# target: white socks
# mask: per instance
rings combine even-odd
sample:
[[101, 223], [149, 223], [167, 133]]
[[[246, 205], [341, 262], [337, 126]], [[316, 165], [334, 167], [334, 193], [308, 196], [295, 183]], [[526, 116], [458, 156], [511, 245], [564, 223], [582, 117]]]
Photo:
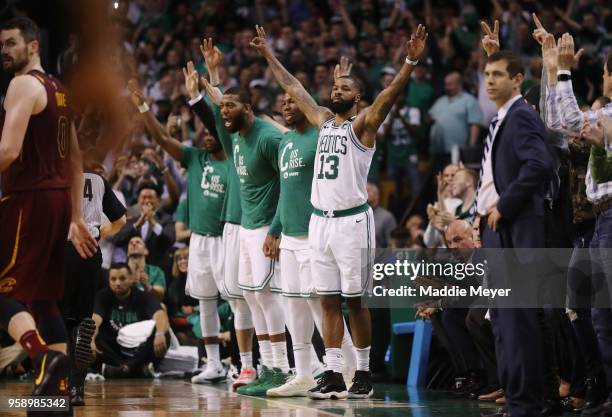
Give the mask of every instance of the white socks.
[[205, 347], [206, 354], [209, 361], [213, 361], [220, 362], [220, 354], [219, 345], [217, 344], [206, 344]]
[[355, 348], [349, 331], [345, 321], [344, 322], [344, 332], [341, 347], [343, 356], [346, 364], [349, 369], [356, 367], [356, 361], [357, 361], [356, 357]]
[[240, 352], [240, 358], [242, 366], [242, 369], [252, 369], [253, 367], [253, 359], [252, 352]]
[[370, 351], [371, 347], [369, 346], [365, 348], [355, 348], [355, 350], [357, 358], [357, 370], [362, 371], [368, 371], [370, 370], [369, 365], [370, 355]]
[[273, 358], [274, 367], [281, 369], [283, 373], [288, 373], [289, 369], [289, 366], [287, 354], [287, 345], [285, 340], [280, 342], [272, 342], [271, 347]]
[[326, 348], [326, 360], [327, 370], [330, 370], [334, 372], [341, 373], [342, 371], [342, 364], [343, 360], [342, 350], [339, 348]]
[[262, 364], [271, 369], [274, 367], [274, 363], [271, 343], [268, 339], [263, 341], [258, 341]]
[[294, 343], [293, 346], [294, 359], [295, 359], [296, 374], [298, 377], [311, 375], [311, 363], [310, 361], [313, 350], [312, 348], [312, 344], [302, 343]]

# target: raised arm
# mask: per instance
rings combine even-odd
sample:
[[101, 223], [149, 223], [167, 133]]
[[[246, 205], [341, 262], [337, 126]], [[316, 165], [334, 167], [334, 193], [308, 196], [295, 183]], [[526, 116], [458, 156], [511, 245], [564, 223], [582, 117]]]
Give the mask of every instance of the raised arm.
[[257, 35], [251, 42], [251, 46], [257, 50], [266, 60], [276, 80], [281, 86], [293, 99], [302, 112], [306, 115], [310, 123], [318, 127], [326, 120], [333, 116], [332, 112], [328, 109], [318, 105], [312, 97], [295, 77], [289, 73], [273, 54], [266, 44], [264, 27], [256, 26]]
[[185, 85], [190, 97], [189, 103], [196, 115], [204, 125], [209, 132], [219, 141], [219, 137], [215, 118], [213, 112], [206, 102], [203, 99], [198, 87], [199, 80], [199, 76], [192, 61], [189, 61], [186, 68], [183, 69], [185, 80]]
[[406, 61], [389, 86], [382, 91], [376, 98], [371, 106], [359, 114], [353, 124], [353, 129], [358, 138], [366, 147], [370, 148], [374, 146], [378, 129], [386, 117], [399, 96], [405, 89], [409, 76], [424, 50], [427, 37], [426, 29], [423, 25], [419, 25], [415, 33], [411, 35], [410, 40], [406, 43], [407, 55]]
[[182, 154], [181, 143], [177, 140], [171, 137], [167, 130], [156, 118], [150, 110], [148, 105], [147, 105], [142, 92], [138, 87], [136, 80], [130, 80], [128, 85], [133, 103], [137, 106], [143, 117], [145, 127], [154, 140], [174, 159], [178, 161], [182, 161]]

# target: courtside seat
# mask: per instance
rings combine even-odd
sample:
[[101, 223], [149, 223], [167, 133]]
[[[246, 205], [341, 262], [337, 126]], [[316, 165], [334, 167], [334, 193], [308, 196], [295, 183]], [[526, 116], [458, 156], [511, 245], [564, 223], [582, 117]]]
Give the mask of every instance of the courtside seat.
[[392, 325], [393, 334], [397, 335], [406, 334], [413, 334], [413, 339], [411, 355], [407, 379], [407, 385], [410, 389], [425, 386], [428, 364], [430, 344], [431, 344], [432, 326], [430, 321], [420, 320], [415, 321], [396, 323]]

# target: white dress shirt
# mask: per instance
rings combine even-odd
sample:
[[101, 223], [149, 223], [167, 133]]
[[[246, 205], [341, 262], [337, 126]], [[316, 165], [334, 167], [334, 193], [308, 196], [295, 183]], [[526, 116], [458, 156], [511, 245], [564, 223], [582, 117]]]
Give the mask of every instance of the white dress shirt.
[[478, 197], [478, 201], [477, 212], [482, 216], [486, 215], [490, 209], [496, 206], [499, 199], [499, 196], [495, 188], [493, 174], [492, 161], [492, 157], [491, 153], [496, 136], [503, 121], [511, 106], [518, 100], [523, 97], [519, 94], [509, 100], [498, 110], [497, 115], [498, 120], [493, 133], [493, 138], [491, 145], [488, 149], [484, 159], [485, 160], [480, 188], [477, 193]]

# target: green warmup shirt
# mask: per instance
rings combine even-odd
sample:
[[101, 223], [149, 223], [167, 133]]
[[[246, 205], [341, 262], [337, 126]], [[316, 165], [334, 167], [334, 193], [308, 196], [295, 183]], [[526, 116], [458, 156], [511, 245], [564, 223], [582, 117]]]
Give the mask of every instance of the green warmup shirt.
[[[232, 158], [240, 183], [240, 196], [242, 211], [241, 225], [247, 229], [256, 229], [266, 225], [270, 225], [275, 214], [279, 195], [278, 166], [278, 150], [282, 134], [270, 123], [259, 118], [255, 118], [253, 125], [245, 137], [241, 136], [239, 132], [230, 134], [231, 142], [227, 141], [227, 135], [220, 135], [223, 146], [228, 156]], [[217, 126], [225, 126], [217, 106], [213, 105]]]
[[210, 236], [222, 236], [222, 215], [228, 179], [229, 163], [225, 160], [212, 160], [206, 149], [182, 146], [182, 164], [187, 168], [188, 178], [188, 190], [187, 194], [188, 206], [188, 227], [193, 233]]
[[315, 158], [319, 130], [311, 126], [303, 133], [299, 133], [293, 130], [284, 134], [279, 147], [279, 155], [278, 159], [280, 184], [280, 196], [277, 211], [270, 229], [270, 235], [279, 236], [282, 228], [282, 233], [288, 236], [307, 236], [309, 223], [313, 208], [310, 201]]
[[233, 164], [231, 156], [231, 147], [226, 146], [226, 144], [231, 144], [231, 136], [224, 126], [224, 122], [220, 114], [219, 107], [213, 104], [208, 96], [204, 99], [212, 109], [215, 119], [217, 133], [226, 152], [228, 166], [229, 164], [227, 186], [225, 200], [222, 213], [222, 221], [235, 224], [241, 224], [242, 213], [240, 195], [240, 182]]
[[177, 207], [175, 217], [175, 221], [178, 222], [185, 223], [183, 224], [188, 225], [189, 219], [188, 200], [187, 199], [183, 199], [179, 204]]

